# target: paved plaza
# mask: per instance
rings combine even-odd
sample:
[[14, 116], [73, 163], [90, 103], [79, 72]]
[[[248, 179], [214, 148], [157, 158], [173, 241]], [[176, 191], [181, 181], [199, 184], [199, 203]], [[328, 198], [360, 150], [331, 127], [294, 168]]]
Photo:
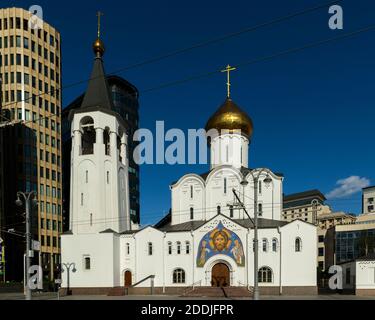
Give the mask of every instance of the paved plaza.
[[[123, 296], [119, 297], [97, 296], [82, 296], [76, 295], [78, 296], [70, 296], [58, 297], [62, 301], [101, 301], [101, 300], [106, 301], [111, 300], [115, 301], [136, 300], [173, 301], [177, 300], [196, 301], [210, 301], [208, 300], [221, 301], [246, 300], [253, 300], [250, 298], [232, 298], [228, 299], [224, 298], [214, 298], [216, 299], [201, 297], [203, 298], [185, 298], [178, 296], [160, 296], [156, 295], [152, 296]], [[360, 297], [352, 295], [347, 295], [334, 294], [330, 295], [302, 296], [262, 296], [261, 300], [292, 300], [315, 301], [338, 300], [375, 300], [375, 297]], [[24, 300], [25, 298], [23, 294], [15, 293], [2, 293], [0, 296], [0, 300]], [[44, 293], [42, 294], [37, 294], [33, 295], [33, 300], [58, 300], [57, 293]]]

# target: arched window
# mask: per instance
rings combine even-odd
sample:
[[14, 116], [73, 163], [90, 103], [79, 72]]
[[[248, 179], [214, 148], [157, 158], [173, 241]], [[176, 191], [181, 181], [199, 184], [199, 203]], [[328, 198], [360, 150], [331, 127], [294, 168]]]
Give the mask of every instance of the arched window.
[[227, 194], [227, 178], [224, 178], [224, 194]]
[[105, 147], [105, 155], [110, 156], [110, 132], [109, 128], [106, 128], [103, 134], [103, 139]]
[[86, 177], [85, 175], [86, 184], [88, 184], [89, 180], [89, 171], [86, 171]]
[[260, 269], [258, 273], [258, 279], [259, 283], [273, 283], [273, 273], [271, 268], [267, 267], [264, 267]]
[[82, 155], [92, 155], [94, 152], [94, 145], [96, 142], [96, 133], [94, 127], [94, 120], [90, 117], [86, 117], [82, 119], [81, 123], [82, 137], [82, 141], [81, 145]]
[[217, 206], [217, 214], [221, 214], [221, 206]]
[[234, 218], [234, 207], [232, 206], [230, 206], [230, 218]]
[[302, 250], [302, 240], [300, 238], [296, 238], [295, 243], [295, 252], [301, 252]]
[[126, 254], [129, 255], [130, 255], [130, 245], [128, 242], [126, 245]]
[[262, 194], [262, 181], [259, 181], [259, 187], [258, 185], [259, 194]]
[[181, 253], [181, 242], [177, 242], [177, 254], [180, 255]]
[[172, 246], [172, 242], [168, 242], [168, 254], [171, 255], [172, 255], [172, 250], [173, 250]]
[[263, 239], [262, 244], [262, 248], [263, 252], [267, 252], [268, 250], [268, 241], [267, 239]]
[[190, 220], [194, 220], [194, 208], [190, 208]]
[[173, 273], [173, 283], [176, 284], [185, 284], [185, 280], [186, 276], [185, 275], [185, 271], [182, 269], [175, 269]]
[[150, 243], [148, 243], [148, 255], [151, 256], [153, 255], [153, 245], [150, 241]]
[[193, 199], [194, 197], [194, 187], [192, 186], [190, 186], [190, 198]]
[[263, 215], [263, 204], [259, 203], [261, 204], [258, 204], [258, 216], [262, 217]]
[[188, 240], [186, 243], [186, 254], [189, 255], [190, 253], [190, 243]]
[[277, 252], [278, 250], [278, 241], [275, 237], [272, 241], [272, 250], [273, 252]]

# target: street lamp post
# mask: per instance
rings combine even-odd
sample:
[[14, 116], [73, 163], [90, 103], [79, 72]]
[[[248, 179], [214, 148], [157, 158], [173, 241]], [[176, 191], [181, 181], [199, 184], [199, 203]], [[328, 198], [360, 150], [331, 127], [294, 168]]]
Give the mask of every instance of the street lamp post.
[[[252, 220], [246, 209], [246, 208], [243, 202], [242, 205], [243, 209], [250, 220], [253, 221], [254, 227], [254, 300], [260, 300], [259, 287], [258, 271], [259, 267], [259, 248], [258, 225], [259, 227], [258, 220], [258, 192], [259, 180], [262, 174], [267, 173], [267, 177], [264, 181], [266, 185], [268, 185], [273, 182], [270, 176], [270, 170], [265, 168], [261, 169], [255, 170], [250, 172], [253, 178], [254, 184], [254, 220]], [[238, 201], [241, 203], [241, 201], [237, 194], [234, 188], [233, 192]], [[244, 180], [241, 185], [245, 186], [249, 183]], [[259, 172], [254, 176], [254, 171]]]
[[[35, 202], [36, 200], [36, 196], [37, 194], [33, 191], [28, 193], [18, 192], [17, 194], [17, 198], [16, 205], [20, 207], [24, 205], [25, 202], [26, 212], [26, 266], [26, 285], [25, 283], [26, 291], [26, 300], [31, 300], [31, 291], [29, 281], [30, 283], [30, 272], [29, 274], [30, 266], [30, 245], [31, 235], [30, 228], [31, 202], [32, 198]], [[21, 200], [21, 198], [23, 198], [24, 202]]]
[[[72, 271], [73, 273], [77, 272], [75, 263], [63, 263], [62, 266], [65, 267], [65, 268], [67, 272], [67, 294], [68, 296], [71, 295], [70, 288], [70, 272], [71, 268], [73, 268]], [[63, 274], [64, 270], [63, 267], [61, 271]]]

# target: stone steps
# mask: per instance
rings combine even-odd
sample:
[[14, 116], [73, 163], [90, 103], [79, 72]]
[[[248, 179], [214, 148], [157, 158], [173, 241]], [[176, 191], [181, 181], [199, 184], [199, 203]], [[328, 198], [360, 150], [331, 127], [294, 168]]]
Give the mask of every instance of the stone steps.
[[117, 296], [125, 296], [125, 288], [123, 287], [117, 287], [112, 289], [111, 289], [108, 294], [108, 296], [116, 297]]
[[252, 293], [247, 290], [246, 288], [242, 287], [228, 287], [224, 288], [210, 287], [198, 287], [184, 295], [186, 297], [198, 297], [221, 298], [232, 298], [251, 297]]

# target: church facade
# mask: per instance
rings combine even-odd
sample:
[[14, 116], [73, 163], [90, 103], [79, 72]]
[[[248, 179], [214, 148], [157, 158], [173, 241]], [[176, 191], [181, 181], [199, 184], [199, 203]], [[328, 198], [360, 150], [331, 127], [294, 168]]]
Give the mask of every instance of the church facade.
[[259, 267], [257, 271], [261, 294], [317, 294], [316, 266], [317, 246], [317, 227], [303, 221], [282, 222], [283, 175], [267, 169], [249, 169], [249, 148], [253, 131], [253, 124], [249, 116], [238, 107], [229, 96], [207, 124], [207, 132], [214, 130], [219, 133], [209, 138], [210, 158], [210, 171], [204, 174], [188, 174], [171, 185], [171, 213], [154, 226], [142, 228], [131, 223], [129, 212], [129, 187], [126, 124], [111, 109], [102, 58], [104, 47], [99, 38], [94, 47], [96, 56], [93, 73], [82, 107], [71, 113], [73, 146], [72, 154], [70, 231], [62, 235], [62, 263], [74, 265], [74, 272], [63, 272], [63, 287], [78, 293], [108, 293], [115, 288], [131, 288], [132, 292], [145, 293], [153, 285], [157, 293], [183, 293], [191, 287], [242, 287], [251, 290], [254, 284], [254, 217], [258, 213], [258, 233]]

